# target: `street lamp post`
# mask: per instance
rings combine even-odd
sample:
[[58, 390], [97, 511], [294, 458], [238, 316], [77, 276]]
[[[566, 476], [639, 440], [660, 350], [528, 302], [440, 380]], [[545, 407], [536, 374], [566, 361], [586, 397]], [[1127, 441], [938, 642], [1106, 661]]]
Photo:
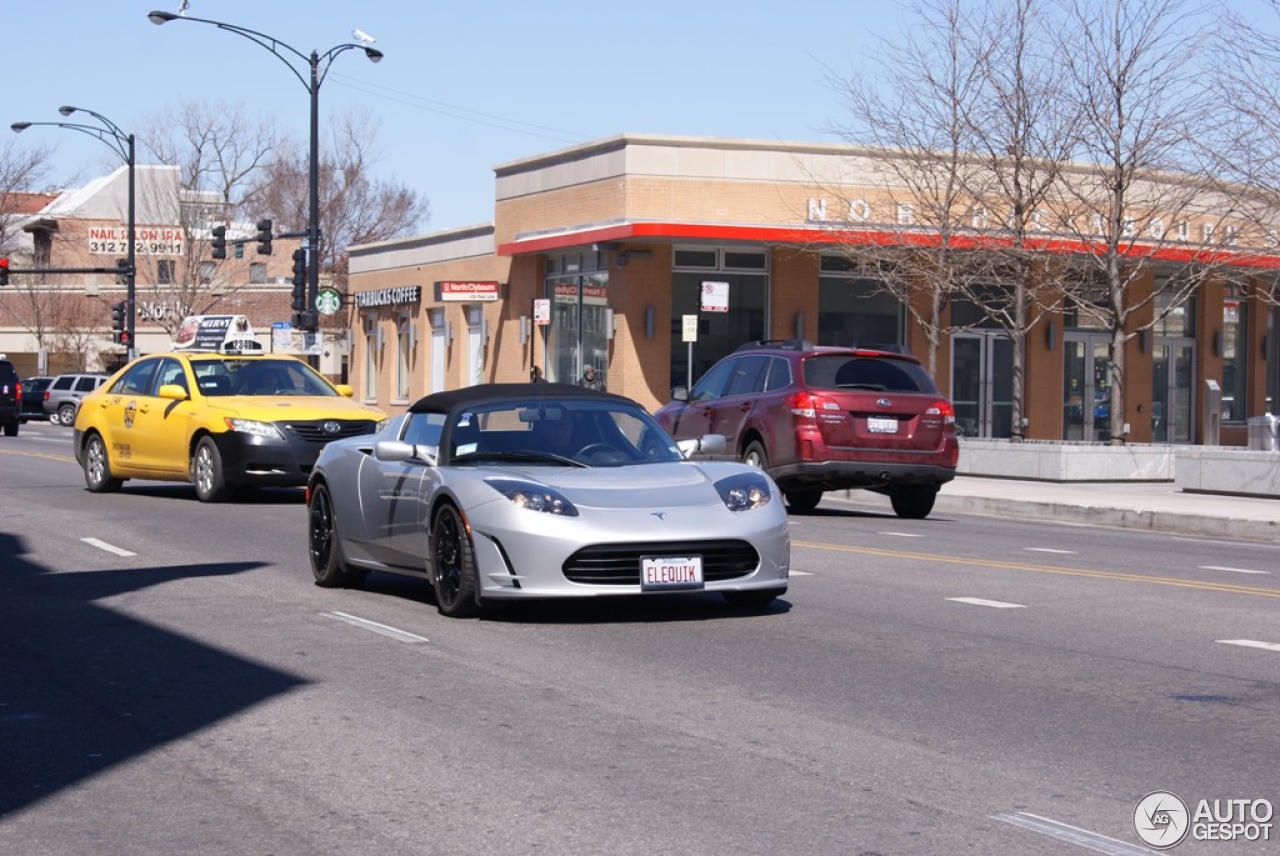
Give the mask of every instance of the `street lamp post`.
[[135, 332], [136, 302], [136, 227], [135, 136], [130, 133], [126, 134], [119, 126], [103, 115], [87, 108], [63, 105], [58, 112], [65, 117], [79, 112], [88, 114], [98, 121], [100, 125], [65, 122], [21, 122], [12, 124], [11, 129], [16, 133], [33, 126], [48, 126], [68, 129], [94, 136], [122, 156], [127, 166], [127, 225], [126, 286], [126, 329], [128, 337], [128, 359], [133, 360], [138, 354]]
[[[247, 38], [265, 48], [282, 61], [308, 90], [310, 100], [309, 156], [309, 207], [307, 232], [308, 278], [306, 322], [303, 329], [314, 333], [317, 328], [316, 302], [319, 288], [321, 234], [319, 220], [319, 90], [336, 56], [348, 50], [361, 49], [370, 61], [376, 63], [382, 59], [384, 53], [365, 44], [348, 43], [336, 45], [322, 54], [314, 50], [308, 55], [268, 35], [242, 27], [222, 22], [153, 10], [147, 17], [152, 23], [160, 25], [173, 21], [189, 21], [208, 24]], [[288, 55], [291, 55], [309, 66], [309, 78], [305, 77]], [[358, 31], [357, 36], [364, 38]]]

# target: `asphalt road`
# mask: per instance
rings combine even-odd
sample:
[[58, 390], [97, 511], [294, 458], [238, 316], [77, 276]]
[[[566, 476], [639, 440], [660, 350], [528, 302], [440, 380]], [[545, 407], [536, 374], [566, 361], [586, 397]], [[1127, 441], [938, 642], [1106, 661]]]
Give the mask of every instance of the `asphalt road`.
[[[67, 448], [68, 429], [27, 424], [19, 437], [0, 440], [0, 853], [495, 854], [985, 854], [1140, 853], [1133, 808], [1143, 794], [1166, 789], [1186, 799], [1280, 799], [1276, 735], [1280, 730], [1280, 546], [952, 515], [910, 522], [834, 501], [793, 520], [793, 581], [787, 598], [765, 613], [731, 611], [712, 595], [510, 608], [485, 620], [453, 621], [436, 614], [425, 585], [375, 575], [363, 591], [320, 590], [309, 581], [300, 491], [265, 491], [240, 504], [201, 505], [187, 486], [130, 482], [119, 495], [89, 495]], [[1186, 842], [1176, 853], [1269, 853], [1280, 844]]]

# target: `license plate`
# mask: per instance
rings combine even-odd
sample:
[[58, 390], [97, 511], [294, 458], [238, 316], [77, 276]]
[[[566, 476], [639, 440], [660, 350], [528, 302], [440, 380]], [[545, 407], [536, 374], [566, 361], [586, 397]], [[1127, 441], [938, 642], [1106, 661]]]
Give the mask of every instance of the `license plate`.
[[898, 420], [895, 418], [881, 417], [867, 417], [867, 428], [870, 433], [897, 433], [898, 429]]
[[685, 556], [681, 557], [641, 557], [641, 587], [643, 591], [651, 591], [685, 589], [702, 589], [704, 584], [701, 556]]

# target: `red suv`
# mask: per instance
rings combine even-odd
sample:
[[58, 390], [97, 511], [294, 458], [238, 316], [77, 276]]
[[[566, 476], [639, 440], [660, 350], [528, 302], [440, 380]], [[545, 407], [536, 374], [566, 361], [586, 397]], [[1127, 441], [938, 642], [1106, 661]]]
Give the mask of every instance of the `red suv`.
[[826, 490], [864, 488], [887, 495], [899, 517], [924, 518], [931, 512], [940, 485], [954, 478], [959, 451], [952, 405], [939, 391], [917, 358], [885, 349], [816, 346], [799, 340], [749, 342], [713, 365], [690, 391], [678, 386], [671, 392], [674, 400], [657, 411], [656, 418], [677, 440], [715, 433], [726, 436], [726, 455], [763, 468], [775, 480], [793, 511], [813, 510]]

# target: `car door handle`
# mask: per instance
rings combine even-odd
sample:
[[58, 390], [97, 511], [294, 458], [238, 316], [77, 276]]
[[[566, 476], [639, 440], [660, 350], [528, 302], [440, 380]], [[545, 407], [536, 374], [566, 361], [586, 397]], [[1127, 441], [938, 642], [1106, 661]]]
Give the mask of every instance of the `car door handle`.
[[752, 407], [752, 402], [745, 402], [740, 405], [740, 412], [747, 413]]
[[712, 412], [712, 408], [708, 406], [702, 408], [701, 415], [706, 416], [710, 416]]

